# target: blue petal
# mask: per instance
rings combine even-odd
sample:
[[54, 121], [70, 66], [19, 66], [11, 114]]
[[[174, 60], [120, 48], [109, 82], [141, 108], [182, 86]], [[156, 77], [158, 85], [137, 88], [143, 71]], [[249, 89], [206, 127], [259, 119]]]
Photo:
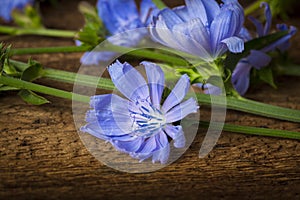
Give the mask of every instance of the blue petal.
[[163, 104], [162, 109], [164, 113], [168, 112], [169, 110], [181, 102], [187, 93], [190, 87], [190, 82], [189, 77], [185, 74], [181, 76], [181, 77]]
[[270, 7], [268, 3], [264, 2], [261, 3], [261, 7], [264, 6], [265, 8], [265, 12], [266, 22], [264, 28], [264, 35], [267, 35], [270, 31], [271, 26], [272, 22], [272, 15]]
[[105, 26], [109, 31], [111, 34], [115, 34], [119, 28], [139, 18], [139, 17], [136, 5], [134, 0], [98, 0], [97, 4], [98, 14], [99, 16], [102, 20]]
[[117, 54], [114, 52], [87, 52], [85, 53], [84, 53], [80, 60], [82, 64], [87, 65], [97, 65], [102, 61], [108, 61], [112, 59]]
[[130, 113], [128, 109], [129, 103], [128, 101], [116, 95], [112, 94], [106, 95], [99, 95], [91, 97], [91, 107], [95, 109], [87, 112], [86, 121], [88, 122], [96, 116], [98, 123], [99, 127], [105, 135], [110, 136], [116, 136], [128, 134], [132, 133], [132, 128], [131, 124], [132, 124]]
[[158, 109], [160, 109], [160, 104], [164, 88], [165, 81], [164, 77], [164, 73], [161, 68], [157, 65], [153, 63], [143, 61], [145, 62], [140, 63], [145, 66], [149, 86], [150, 90], [150, 95], [153, 105]]
[[192, 113], [196, 113], [199, 108], [199, 107], [195, 99], [193, 98], [191, 98], [186, 101], [174, 107], [165, 114], [166, 121], [167, 123], [171, 123], [176, 122], [182, 119], [188, 115]]
[[279, 49], [283, 49], [288, 48], [289, 44], [288, 45], [289, 40], [297, 31], [297, 29], [295, 27], [291, 26], [289, 32], [289, 34], [288, 34], [275, 42], [270, 45], [269, 45], [261, 50], [261, 51], [265, 52], [269, 52], [274, 50], [278, 48]]
[[191, 18], [188, 12], [188, 10], [186, 6], [179, 6], [174, 8], [173, 7], [173, 11], [185, 22], [189, 21], [190, 19], [191, 21]]
[[184, 133], [182, 129], [182, 126], [177, 126], [167, 125], [164, 129], [167, 134], [174, 140], [174, 147], [178, 148], [182, 148], [185, 147], [186, 139]]
[[253, 50], [251, 50], [250, 53], [251, 54], [247, 57], [248, 63], [257, 69], [261, 69], [261, 68], [266, 66], [271, 62], [272, 58], [268, 55], [265, 53], [261, 51]]
[[264, 29], [263, 25], [260, 21], [255, 18], [251, 16], [250, 15], [249, 20], [255, 25], [256, 29], [256, 30], [258, 37], [260, 37], [264, 36]]
[[170, 151], [170, 147], [167, 136], [166, 135], [164, 132], [161, 132], [155, 136], [156, 140], [156, 144], [158, 145], [158, 151], [157, 149], [154, 153], [153, 151], [152, 163], [159, 162], [163, 164], [167, 163], [169, 157]]
[[[210, 49], [209, 42], [208, 40], [204, 40], [209, 38], [207, 32], [205, 35], [206, 29], [201, 29], [201, 25], [199, 25], [199, 23], [203, 24], [202, 23], [201, 21], [196, 19], [197, 20], [192, 20], [188, 22], [175, 25], [173, 28], [172, 33], [175, 39], [174, 43], [175, 42], [178, 43], [179, 49], [190, 54], [199, 56], [200, 57], [205, 60], [211, 60], [211, 57], [209, 53]], [[192, 34], [193, 32], [193, 36], [189, 35], [190, 30]], [[196, 38], [196, 39], [192, 37], [197, 33]], [[195, 40], [200, 38], [200, 41]]]
[[122, 64], [118, 61], [115, 62], [117, 63], [112, 64], [108, 69], [110, 75], [113, 82], [119, 91], [130, 100], [135, 101], [138, 97], [143, 99], [147, 99], [150, 95], [148, 86], [145, 80], [141, 74], [129, 64], [127, 63]]
[[233, 72], [232, 77], [232, 83], [234, 87], [240, 95], [244, 95], [248, 89], [249, 88], [250, 80], [250, 71], [252, 67], [248, 62], [246, 59], [242, 59], [237, 65]]
[[130, 47], [138, 45], [138, 44], [148, 33], [146, 28], [129, 27], [125, 27], [125, 29], [123, 30], [118, 30], [118, 34], [107, 38], [108, 41], [114, 45], [121, 46]]
[[168, 8], [163, 9], [160, 13], [160, 15], [165, 22], [167, 28], [172, 29], [174, 25], [178, 24], [183, 22], [183, 21], [175, 12]]
[[208, 22], [208, 24], [212, 24], [211, 23], [216, 16], [219, 15], [220, 11], [220, 7], [216, 1], [212, 0], [202, 0], [202, 2], [205, 8]]
[[234, 35], [237, 35], [239, 33], [241, 28], [243, 27], [245, 19], [244, 18], [244, 10], [242, 6], [241, 6], [237, 0], [222, 0], [224, 3], [221, 8], [221, 12], [225, 12], [229, 10], [232, 11], [233, 11], [233, 16], [237, 22], [237, 25], [235, 29]]
[[181, 48], [176, 41], [176, 40], [173, 33], [172, 33], [170, 28], [168, 28], [165, 21], [162, 16], [163, 15], [159, 15], [157, 20], [156, 21], [154, 27], [153, 25], [149, 27], [150, 34], [153, 40], [162, 44], [166, 46], [180, 50]]
[[252, 37], [249, 32], [245, 27], [242, 27], [240, 33], [237, 35], [240, 37], [246, 42], [253, 39], [252, 38]]
[[[204, 24], [208, 24], [208, 20], [206, 10], [203, 4], [202, 0], [185, 0], [186, 4], [189, 14], [192, 20], [193, 19], [199, 18], [202, 22]], [[217, 12], [217, 11], [218, 10], [214, 11]]]
[[[214, 57], [217, 57], [221, 55], [227, 50], [226, 46], [222, 43], [220, 42], [227, 38], [234, 36], [235, 33], [240, 23], [237, 18], [234, 17], [234, 12], [230, 10], [226, 10], [226, 11], [221, 12], [215, 19], [212, 23], [210, 28], [211, 34], [212, 47], [214, 51]], [[238, 32], [240, 31], [239, 29]]]
[[157, 16], [160, 11], [152, 1], [153, 0], [143, 0], [141, 1], [140, 12], [140, 18], [143, 24], [145, 24], [147, 26], [151, 21], [154, 16]]
[[144, 141], [144, 139], [140, 137], [132, 141], [126, 141], [112, 140], [111, 143], [117, 150], [125, 153], [131, 153], [136, 151], [140, 148]]
[[234, 37], [230, 37], [223, 40], [221, 42], [226, 44], [230, 52], [235, 53], [241, 53], [244, 49], [244, 41], [240, 38], [233, 36]]

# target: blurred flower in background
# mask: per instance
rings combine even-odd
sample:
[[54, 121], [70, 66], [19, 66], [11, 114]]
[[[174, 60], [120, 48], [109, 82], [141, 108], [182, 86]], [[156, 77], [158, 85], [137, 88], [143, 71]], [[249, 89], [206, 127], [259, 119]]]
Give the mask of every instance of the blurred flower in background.
[[6, 21], [6, 22], [10, 22], [12, 19], [11, 14], [14, 9], [22, 9], [27, 5], [32, 5], [34, 1], [35, 0], [1, 0], [0, 13], [0, 17]]

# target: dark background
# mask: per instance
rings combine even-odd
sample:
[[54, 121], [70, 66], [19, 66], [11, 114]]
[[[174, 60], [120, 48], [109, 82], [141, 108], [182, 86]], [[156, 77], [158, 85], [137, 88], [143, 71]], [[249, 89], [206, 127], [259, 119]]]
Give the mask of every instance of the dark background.
[[[224, 132], [213, 151], [204, 159], [198, 159], [198, 154], [205, 129], [200, 129], [197, 137], [185, 154], [177, 161], [171, 165], [153, 173], [141, 174], [129, 174], [117, 171], [101, 164], [86, 149], [80, 139], [74, 126], [70, 101], [48, 96], [46, 97], [53, 103], [42, 106], [34, 106], [26, 104], [14, 92], [0, 95], [0, 199], [96, 199], [155, 198], [168, 199], [172, 198], [189, 199], [300, 199], [300, 146], [299, 141], [264, 137], [249, 136]], [[248, 97], [258, 101], [295, 109], [300, 109], [300, 79], [293, 77], [279, 77], [277, 91], [266, 85], [262, 85], [251, 89]], [[49, 28], [77, 30], [84, 24], [82, 16], [78, 13], [77, 8], [78, 1], [72, 1], [64, 0], [55, 8], [44, 2], [41, 7], [44, 23]], [[229, 111], [226, 119], [229, 123], [286, 130], [300, 131], [299, 124], [264, 118], [237, 112]], [[46, 66], [76, 72], [80, 65], [79, 60], [82, 54], [78, 53], [69, 54], [60, 53], [54, 54], [31, 55]], [[21, 37], [5, 37], [4, 41], [11, 44], [15, 47], [39, 47], [73, 45], [72, 39], [66, 39], [31, 36]], [[300, 37], [298, 33], [293, 39], [291, 55], [296, 62], [300, 63], [299, 50]], [[56, 83], [51, 81], [40, 81], [44, 84], [71, 91], [72, 85]], [[287, 23], [300, 27], [299, 18], [293, 16]], [[13, 57], [26, 62], [28, 56]], [[204, 117], [207, 113], [207, 109], [203, 109]], [[179, 4], [176, 0], [169, 4]]]

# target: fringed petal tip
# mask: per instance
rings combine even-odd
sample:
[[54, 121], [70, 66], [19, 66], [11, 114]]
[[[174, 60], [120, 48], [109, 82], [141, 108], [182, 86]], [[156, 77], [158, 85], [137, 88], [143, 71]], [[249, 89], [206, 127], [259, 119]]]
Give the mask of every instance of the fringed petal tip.
[[238, 37], [234, 37], [236, 36], [228, 38], [227, 38], [221, 41], [222, 42], [226, 44], [230, 52], [235, 53], [240, 53], [244, 51], [244, 40]]

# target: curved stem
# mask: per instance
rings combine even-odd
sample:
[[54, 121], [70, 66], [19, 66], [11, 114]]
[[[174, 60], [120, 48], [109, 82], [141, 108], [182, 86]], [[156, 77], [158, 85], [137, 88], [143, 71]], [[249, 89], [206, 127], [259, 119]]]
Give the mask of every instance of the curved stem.
[[75, 31], [62, 30], [50, 29], [45, 29], [39, 28], [39, 29], [21, 28], [8, 26], [4, 26], [0, 25], [0, 33], [2, 33], [12, 35], [36, 35], [45, 36], [56, 37], [73, 38], [76, 36], [77, 32]]

